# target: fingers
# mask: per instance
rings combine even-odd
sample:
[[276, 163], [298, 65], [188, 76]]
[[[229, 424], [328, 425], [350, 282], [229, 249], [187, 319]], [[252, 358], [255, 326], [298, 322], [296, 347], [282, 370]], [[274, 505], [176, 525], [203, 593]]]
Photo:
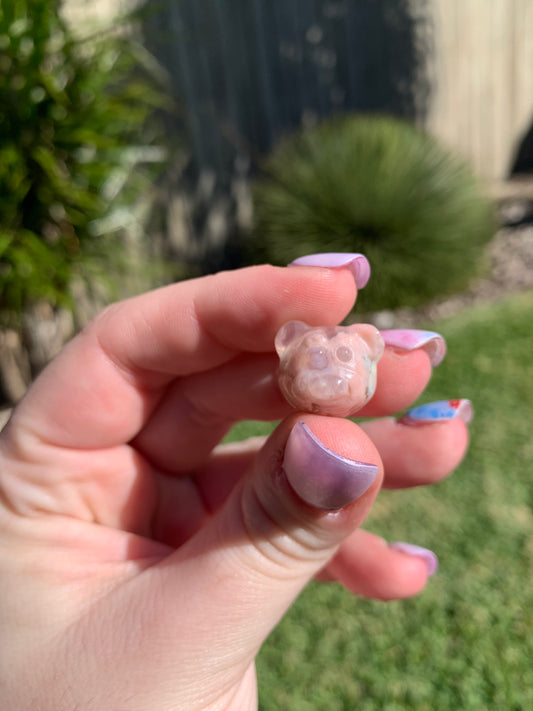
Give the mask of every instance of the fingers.
[[[215, 369], [181, 379], [172, 385], [155, 410], [146, 426], [135, 441], [135, 446], [156, 466], [168, 472], [184, 472], [205, 462], [211, 450], [226, 433], [233, 423], [242, 420], [278, 420], [288, 415], [292, 409], [281, 395], [277, 382], [278, 357], [271, 353], [236, 358]], [[387, 348], [378, 366], [378, 385], [373, 399], [360, 413], [362, 417], [389, 414], [405, 408], [421, 394], [431, 376], [431, 365], [427, 354], [422, 350], [399, 353]]]
[[444, 421], [429, 423], [417, 426], [405, 424], [402, 419], [387, 418], [360, 423], [362, 428], [376, 446], [384, 463], [385, 473], [384, 487], [391, 489], [413, 487], [437, 482], [446, 476], [457, 467], [465, 455], [468, 444], [468, 432], [465, 421], [457, 416]]
[[109, 308], [65, 348], [63, 352], [40, 376], [15, 414], [18, 425], [24, 424], [42, 439], [65, 446], [90, 448], [111, 446], [129, 440], [137, 434], [161, 396], [162, 388], [176, 377], [216, 367], [230, 360], [242, 351], [258, 353], [271, 351], [275, 334], [286, 320], [299, 319], [315, 324], [335, 324], [345, 316], [353, 305], [356, 293], [355, 280], [348, 269], [321, 269], [312, 267], [280, 268], [262, 266], [244, 269], [180, 283], [115, 305]]
[[387, 347], [384, 354], [378, 365], [376, 392], [368, 404], [358, 413], [356, 417], [377, 417], [398, 412], [409, 406], [423, 392], [431, 377], [432, 369], [430, 360], [426, 352], [421, 349], [410, 352], [397, 352]]
[[[188, 477], [176, 479], [165, 475], [160, 476], [159, 506], [155, 514], [151, 513], [155, 534], [158, 540], [174, 547], [178, 547], [197, 531], [205, 521], [205, 517], [218, 510], [236, 485], [252, 466], [265, 440], [262, 436], [237, 443], [218, 446], [205, 464], [196, 470], [192, 478], [194, 487]], [[448, 420], [420, 426], [412, 426], [391, 418], [362, 422], [359, 427], [369, 436], [379, 453], [384, 465], [384, 487], [392, 489], [433, 484], [450, 474], [457, 467], [465, 453], [468, 441], [468, 433], [465, 422], [458, 416]], [[191, 512], [197, 510], [200, 502], [203, 508], [191, 528]]]
[[226, 364], [210, 371], [178, 380], [169, 388], [140, 434], [134, 440], [134, 447], [160, 469], [168, 473], [187, 472], [200, 466], [207, 461], [212, 450], [220, 441], [235, 422], [248, 419], [272, 421], [280, 419], [290, 413], [290, 408], [282, 396], [276, 383], [277, 360], [271, 353], [238, 357]]
[[[190, 540], [162, 563], [144, 571], [125, 593], [135, 598], [120, 603], [135, 614], [135, 604], [142, 608], [143, 641], [156, 650], [170, 639], [188, 639], [186, 652], [180, 644], [166, 661], [178, 675], [181, 669], [201, 661], [207, 684], [218, 667], [241, 670], [247, 667], [262, 642], [304, 586], [331, 557], [342, 539], [363, 521], [379, 488], [382, 474], [380, 457], [364, 433], [353, 422], [305, 415], [305, 428], [296, 416], [286, 419], [268, 440], [258, 456], [251, 476], [237, 484], [218, 513]], [[145, 603], [153, 600], [153, 590], [158, 592], [156, 605]], [[313, 483], [305, 487], [304, 478]], [[217, 629], [215, 641], [212, 630]]]
[[206, 521], [221, 508], [235, 487], [252, 468], [259, 452], [267, 439], [263, 437], [253, 437], [245, 441], [219, 446], [205, 465], [191, 476], [185, 477], [177, 477], [161, 474], [156, 476], [158, 494], [156, 507], [150, 511], [150, 521], [152, 536], [159, 542], [176, 549], [182, 545], [205, 525]]
[[355, 594], [369, 598], [381, 600], [390, 600], [411, 597], [419, 593], [425, 585], [429, 577], [435, 573], [437, 566], [436, 556], [430, 550], [406, 544], [389, 544], [380, 537], [359, 528], [343, 541], [337, 553], [325, 570], [325, 575], [341, 583]]
[[[369, 510], [381, 481], [381, 464], [375, 448], [361, 430], [349, 421], [307, 416], [304, 421], [312, 435], [299, 440], [302, 432], [297, 416], [285, 420], [264, 445], [248, 478], [237, 484], [218, 513], [181, 548], [120, 584], [109, 588], [89, 605], [80, 626], [65, 631], [64, 648], [75, 649], [81, 639], [102, 649], [100, 664], [86, 671], [87, 688], [96, 689], [92, 698], [95, 706], [120, 706], [115, 689], [126, 690], [139, 708], [154, 708], [154, 690], [163, 694], [168, 708], [219, 707], [222, 688], [224, 707], [230, 706], [263, 641], [307, 582], [330, 560], [341, 540], [358, 526]], [[315, 479], [314, 496], [322, 497], [327, 507], [343, 492], [347, 506], [333, 511], [308, 504], [296, 491], [303, 466]], [[198, 678], [197, 670], [201, 668], [201, 693], [189, 680]], [[349, 490], [349, 479], [360, 481], [359, 491]], [[142, 668], [142, 674], [131, 675], [131, 668]], [[112, 668], [111, 685], [105, 670]], [[319, 466], [313, 470], [312, 463], [318, 460]]]

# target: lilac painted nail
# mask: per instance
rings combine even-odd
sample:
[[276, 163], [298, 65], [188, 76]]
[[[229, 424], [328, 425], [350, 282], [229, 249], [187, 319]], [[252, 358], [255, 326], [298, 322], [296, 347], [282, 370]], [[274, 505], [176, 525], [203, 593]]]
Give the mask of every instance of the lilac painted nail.
[[391, 549], [399, 551], [408, 555], [420, 558], [425, 562], [428, 570], [428, 575], [430, 576], [434, 575], [438, 567], [438, 558], [431, 550], [412, 544], [401, 542], [389, 543]]
[[412, 351], [420, 348], [425, 350], [429, 357], [432, 365], [434, 367], [440, 364], [444, 358], [446, 353], [446, 344], [444, 339], [440, 334], [431, 331], [411, 329], [393, 329], [380, 331], [387, 347], [391, 347], [399, 350]]
[[457, 418], [461, 419], [467, 424], [473, 420], [473, 406], [469, 399], [457, 399], [455, 400], [448, 400], [438, 401], [421, 405], [407, 411], [399, 420], [400, 424], [413, 425], [417, 425], [441, 422]]
[[378, 466], [348, 459], [330, 450], [322, 444], [305, 423], [299, 421], [291, 431], [287, 443], [283, 463], [283, 467], [289, 482], [296, 493], [308, 504], [326, 510], [337, 510], [358, 498], [367, 491], [378, 475]]
[[307, 255], [299, 258], [291, 262], [288, 266], [314, 266], [332, 268], [340, 268], [345, 267], [350, 269], [354, 277], [358, 289], [362, 289], [369, 281], [371, 270], [370, 265], [366, 257], [359, 253], [318, 253], [320, 254]]

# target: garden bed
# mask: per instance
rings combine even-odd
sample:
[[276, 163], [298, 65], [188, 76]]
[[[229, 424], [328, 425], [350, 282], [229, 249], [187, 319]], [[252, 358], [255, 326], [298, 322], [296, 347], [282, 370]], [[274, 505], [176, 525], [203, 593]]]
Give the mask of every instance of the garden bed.
[[489, 270], [485, 276], [475, 281], [463, 292], [446, 299], [439, 300], [419, 309], [400, 309], [392, 311], [387, 310], [369, 314], [356, 314], [356, 321], [370, 321], [380, 328], [415, 327], [457, 314], [467, 307], [477, 304], [499, 300], [506, 294], [519, 293], [533, 288], [533, 178], [529, 181], [520, 181], [513, 192], [512, 183], [506, 185], [500, 201], [500, 218], [502, 226], [488, 247]]

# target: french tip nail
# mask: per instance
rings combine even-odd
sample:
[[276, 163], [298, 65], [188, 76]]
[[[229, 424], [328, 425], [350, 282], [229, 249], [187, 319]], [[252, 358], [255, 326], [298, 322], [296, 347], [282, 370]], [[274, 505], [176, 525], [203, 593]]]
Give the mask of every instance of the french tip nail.
[[321, 253], [303, 256], [292, 261], [288, 266], [314, 266], [330, 268], [349, 268], [354, 278], [357, 288], [361, 289], [365, 287], [369, 280], [371, 272], [371, 268], [367, 258], [363, 254], [357, 253], [337, 253]]
[[467, 399], [457, 399], [453, 400], [443, 400], [424, 404], [408, 410], [397, 422], [406, 425], [419, 425], [443, 422], [458, 418], [462, 420], [465, 424], [469, 424], [473, 420], [474, 414], [474, 410], [471, 401]]
[[433, 576], [436, 572], [438, 568], [438, 558], [434, 552], [426, 548], [416, 545], [403, 542], [395, 542], [389, 544], [389, 548], [423, 560], [427, 567], [429, 577]]
[[379, 470], [378, 466], [349, 459], [330, 450], [316, 437], [304, 422], [298, 422], [293, 428], [287, 441], [283, 462], [283, 469], [292, 488], [306, 503], [324, 510], [338, 510], [360, 497], [368, 490], [377, 477]]
[[432, 331], [413, 329], [390, 329], [381, 331], [386, 347], [391, 347], [399, 350], [409, 352], [418, 349], [424, 349], [429, 356], [432, 367], [435, 367], [441, 363], [446, 354], [447, 348], [445, 340], [441, 334]]

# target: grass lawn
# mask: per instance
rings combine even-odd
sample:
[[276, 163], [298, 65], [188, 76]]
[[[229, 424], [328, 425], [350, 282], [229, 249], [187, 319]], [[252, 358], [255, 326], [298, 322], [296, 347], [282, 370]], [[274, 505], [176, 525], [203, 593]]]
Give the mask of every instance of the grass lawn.
[[[426, 546], [438, 553], [441, 568], [420, 597], [407, 601], [380, 603], [354, 598], [337, 585], [310, 585], [266, 643], [258, 660], [261, 711], [398, 711], [409, 709], [420, 711], [527, 711], [533, 708], [533, 422], [533, 292], [509, 298], [498, 305], [478, 307], [433, 326], [446, 336], [450, 353], [437, 371], [422, 401], [469, 396], [477, 413], [471, 427], [472, 443], [467, 458], [452, 478], [434, 487], [406, 492], [382, 492], [366, 526], [391, 540], [403, 540]], [[268, 426], [247, 422], [234, 430], [235, 438], [268, 431]]]

